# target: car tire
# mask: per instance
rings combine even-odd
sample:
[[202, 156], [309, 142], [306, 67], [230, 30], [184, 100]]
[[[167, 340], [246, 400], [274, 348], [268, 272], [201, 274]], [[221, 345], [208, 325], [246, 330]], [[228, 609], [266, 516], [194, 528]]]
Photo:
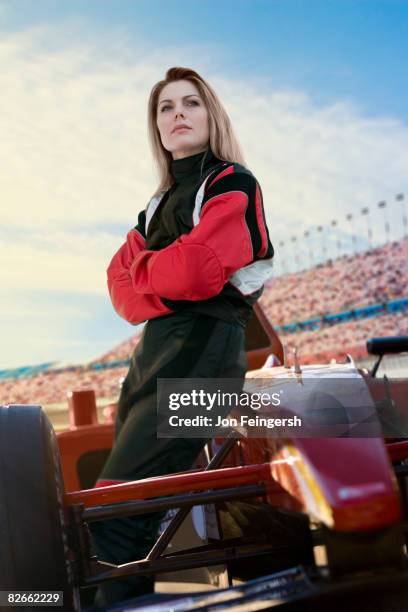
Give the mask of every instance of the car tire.
[[40, 406], [9, 405], [0, 407], [0, 590], [5, 591], [64, 591], [64, 610], [75, 610], [73, 583], [70, 564], [65, 512], [63, 504], [64, 489], [58, 448], [54, 431], [49, 420]]

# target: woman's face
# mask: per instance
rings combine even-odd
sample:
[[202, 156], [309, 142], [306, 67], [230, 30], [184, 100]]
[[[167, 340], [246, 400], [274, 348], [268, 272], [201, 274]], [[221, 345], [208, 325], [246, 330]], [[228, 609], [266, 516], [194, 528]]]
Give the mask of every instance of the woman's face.
[[159, 96], [157, 112], [157, 125], [163, 146], [167, 151], [171, 152], [173, 159], [181, 159], [204, 151], [208, 148], [209, 140], [209, 120], [207, 110], [196, 86], [188, 80], [179, 80], [167, 84], [162, 90]]

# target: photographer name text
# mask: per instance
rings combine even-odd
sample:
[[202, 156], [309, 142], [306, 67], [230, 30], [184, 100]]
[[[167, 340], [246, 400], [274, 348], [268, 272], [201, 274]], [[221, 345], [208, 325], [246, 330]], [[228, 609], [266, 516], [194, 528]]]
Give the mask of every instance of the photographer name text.
[[225, 428], [238, 427], [265, 427], [269, 429], [277, 427], [302, 427], [302, 419], [296, 415], [291, 418], [279, 418], [243, 415], [236, 417], [223, 417], [219, 416], [215, 418], [209, 416], [199, 415], [192, 417], [180, 417], [177, 415], [171, 415], [168, 420], [170, 427], [195, 427], [199, 428], [206, 427], [221, 427]]

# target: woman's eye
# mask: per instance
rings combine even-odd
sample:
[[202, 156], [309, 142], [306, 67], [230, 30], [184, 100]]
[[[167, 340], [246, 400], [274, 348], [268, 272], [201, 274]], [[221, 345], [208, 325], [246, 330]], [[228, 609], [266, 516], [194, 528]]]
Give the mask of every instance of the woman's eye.
[[[187, 106], [198, 106], [200, 105], [198, 101], [196, 100], [190, 100], [186, 102]], [[160, 112], [163, 112], [169, 110], [167, 109], [171, 109], [171, 105], [167, 104], [163, 106], [162, 106], [160, 110]]]

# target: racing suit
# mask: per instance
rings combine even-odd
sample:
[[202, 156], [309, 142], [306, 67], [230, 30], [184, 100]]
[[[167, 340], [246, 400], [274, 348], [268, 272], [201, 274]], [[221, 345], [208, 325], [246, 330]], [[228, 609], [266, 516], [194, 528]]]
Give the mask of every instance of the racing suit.
[[[167, 192], [156, 195], [139, 215], [137, 226], [128, 233], [126, 241], [114, 256], [108, 268], [108, 285], [112, 303], [118, 314], [134, 325], [147, 320], [140, 340], [133, 354], [130, 367], [121, 389], [115, 428], [115, 441], [112, 451], [96, 485], [101, 486], [182, 471], [191, 468], [206, 439], [157, 439], [156, 434], [156, 386], [158, 378], [237, 378], [243, 385], [247, 364], [245, 350], [245, 327], [252, 313], [252, 306], [261, 294], [264, 281], [270, 276], [273, 253], [264, 216], [261, 191], [255, 177], [242, 165], [219, 160], [208, 150], [193, 156], [171, 162], [171, 170], [175, 182]], [[90, 524], [94, 545], [99, 559], [118, 564], [145, 557], [154, 542], [163, 512]], [[153, 578], [131, 577], [117, 582], [106, 583], [99, 587], [98, 602], [107, 604], [153, 590]]]

